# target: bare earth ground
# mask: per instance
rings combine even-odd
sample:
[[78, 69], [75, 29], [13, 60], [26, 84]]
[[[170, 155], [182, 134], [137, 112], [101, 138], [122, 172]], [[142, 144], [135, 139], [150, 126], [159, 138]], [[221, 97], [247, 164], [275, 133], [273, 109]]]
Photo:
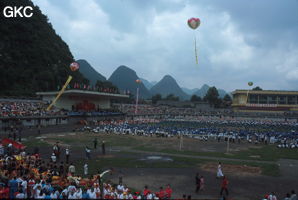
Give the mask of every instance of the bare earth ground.
[[[216, 200], [219, 196], [220, 186], [221, 182], [216, 178], [217, 162], [221, 160], [224, 174], [227, 175], [229, 182], [230, 199], [239, 199], [248, 200], [260, 199], [267, 193], [272, 191], [276, 192], [279, 198], [284, 198], [286, 193], [293, 189], [298, 190], [298, 160], [291, 160], [283, 159], [278, 161], [281, 173], [279, 177], [266, 176], [262, 175], [260, 167], [226, 164], [221, 158], [213, 157], [209, 157], [214, 161], [205, 163], [197, 163], [189, 167], [168, 167], [164, 168], [136, 167], [115, 167], [114, 173], [106, 177], [117, 184], [120, 170], [124, 176], [123, 180], [128, 186], [141, 191], [146, 184], [151, 190], [158, 191], [159, 187], [170, 183], [174, 192], [174, 198], [181, 198], [183, 194], [190, 195], [195, 199], [211, 197]], [[102, 168], [114, 167], [112, 166], [101, 166], [100, 161], [108, 159], [116, 159], [131, 158], [138, 160], [150, 155], [159, 155], [159, 153], [150, 152], [138, 152], [133, 150], [134, 147], [153, 147], [158, 150], [166, 147], [170, 149], [179, 149], [179, 139], [175, 138], [155, 138], [135, 136], [131, 136], [85, 133], [69, 133], [50, 134], [42, 135], [42, 138], [36, 139], [47, 143], [47, 145], [40, 146], [40, 151], [43, 157], [48, 159], [52, 150], [52, 145], [58, 141], [62, 149], [61, 159], [65, 158], [64, 149], [67, 147], [71, 149], [71, 160], [74, 162], [85, 160], [84, 146], [93, 147], [92, 141], [95, 137], [99, 140], [98, 148], [92, 151], [92, 159], [98, 161], [98, 165]], [[183, 142], [183, 149], [186, 150], [200, 152], [225, 152], [226, 148], [226, 143], [222, 142], [212, 141], [205, 142], [189, 138], [185, 138]], [[195, 178], [196, 172], [205, 177], [205, 190], [196, 195], [195, 191]], [[244, 143], [238, 144], [230, 144], [230, 152], [242, 151], [251, 148], [260, 148], [260, 146]], [[106, 143], [106, 149], [107, 155], [103, 156], [101, 153], [100, 143], [104, 139]], [[176, 159], [175, 154], [167, 154], [168, 157]], [[30, 146], [28, 151], [32, 150], [32, 146]], [[258, 155], [252, 155], [252, 157], [258, 157]], [[29, 140], [33, 140], [32, 136]]]

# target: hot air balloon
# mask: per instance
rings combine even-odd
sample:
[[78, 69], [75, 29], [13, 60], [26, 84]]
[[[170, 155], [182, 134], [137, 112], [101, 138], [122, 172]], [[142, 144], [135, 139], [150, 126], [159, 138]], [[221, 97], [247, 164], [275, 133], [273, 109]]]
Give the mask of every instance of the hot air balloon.
[[191, 18], [189, 19], [188, 20], [188, 24], [190, 28], [195, 29], [199, 27], [200, 25], [200, 19], [198, 18]]
[[79, 68], [79, 64], [76, 62], [72, 62], [70, 65], [71, 72], [72, 71], [77, 71]]
[[250, 81], [249, 83], [248, 81], [248, 86], [252, 86], [253, 84], [254, 83]]
[[[199, 27], [201, 22], [199, 18], [189, 18], [187, 22], [189, 27], [194, 30], [198, 28]], [[198, 64], [197, 48], [196, 45], [196, 36], [194, 41], [195, 45], [195, 50], [196, 64]]]

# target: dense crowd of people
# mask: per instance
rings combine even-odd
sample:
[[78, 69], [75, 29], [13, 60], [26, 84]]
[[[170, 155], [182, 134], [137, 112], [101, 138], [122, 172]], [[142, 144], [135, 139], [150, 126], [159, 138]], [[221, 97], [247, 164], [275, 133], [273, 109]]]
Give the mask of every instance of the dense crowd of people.
[[17, 101], [11, 100], [13, 101], [7, 100], [3, 100], [1, 101], [0, 102], [0, 116], [3, 117], [17, 117], [34, 116], [38, 116], [59, 115], [65, 115], [66, 112], [63, 111], [59, 109], [53, 109], [50, 111], [46, 111], [46, 109], [48, 105], [49, 104], [43, 101]]
[[163, 114], [161, 115], [184, 116], [208, 116], [231, 117], [237, 117], [260, 118], [265, 117], [285, 119], [286, 118], [292, 118], [298, 117], [298, 112], [296, 111], [275, 112], [269, 113], [270, 112], [263, 113], [265, 112], [251, 112], [237, 113], [230, 109], [214, 109], [210, 107], [176, 107], [164, 105], [144, 104], [138, 104], [136, 109], [136, 104], [115, 104], [113, 105], [123, 112], [132, 115], [158, 115]]
[[240, 142], [245, 141], [249, 143], [277, 144], [277, 147], [282, 148], [298, 148], [298, 133], [297, 124], [280, 122], [276, 121], [268, 122], [239, 121], [233, 120], [229, 121], [215, 120], [205, 120], [190, 122], [192, 121], [166, 120], [167, 121], [154, 120], [146, 118], [142, 120], [128, 120], [102, 121], [98, 123], [95, 123], [95, 128], [91, 129], [93, 132], [101, 132], [120, 134], [126, 134], [146, 136], [153, 136], [170, 137], [183, 135], [185, 137], [190, 137], [202, 140], [217, 140], [218, 142], [230, 140], [232, 142]]
[[171, 199], [173, 192], [169, 184], [164, 189], [162, 186], [158, 192], [152, 192], [146, 185], [142, 192], [133, 191], [123, 184], [123, 178], [119, 179], [119, 184], [114, 184], [109, 181], [104, 181], [103, 177], [105, 174], [112, 173], [111, 169], [92, 175], [88, 174], [88, 165], [84, 164], [84, 175], [80, 175], [76, 173], [76, 167], [74, 164], [67, 161], [64, 163], [59, 156], [60, 147], [57, 143], [53, 147], [53, 153], [50, 160], [42, 159], [37, 149], [33, 154], [29, 154], [23, 150], [16, 151], [10, 143], [4, 147], [2, 145], [0, 159], [0, 199], [24, 199], [28, 198], [35, 199], [98, 199], [102, 198], [107, 199]]

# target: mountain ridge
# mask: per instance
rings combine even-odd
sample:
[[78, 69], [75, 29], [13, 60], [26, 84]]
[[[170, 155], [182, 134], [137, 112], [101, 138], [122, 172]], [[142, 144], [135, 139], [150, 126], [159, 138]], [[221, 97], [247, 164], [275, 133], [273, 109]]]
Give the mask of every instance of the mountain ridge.
[[150, 92], [149, 91], [144, 85], [142, 82], [138, 83], [135, 81], [138, 79], [140, 79], [137, 75], [135, 71], [128, 67], [124, 65], [121, 65], [112, 73], [108, 80], [109, 81], [113, 83], [116, 86], [123, 92], [125, 91], [129, 91], [131, 94], [136, 95], [137, 88], [139, 88], [139, 94], [141, 98], [150, 98], [151, 96]]
[[165, 75], [162, 79], [151, 88], [150, 91], [152, 95], [159, 94], [161, 94], [163, 98], [170, 94], [174, 94], [174, 95], [179, 97], [182, 101], [183, 100], [189, 99], [189, 97], [180, 87], [176, 81], [173, 77], [169, 75]]
[[106, 81], [106, 77], [105, 77], [96, 70], [84, 59], [80, 59], [76, 61], [79, 65], [80, 66], [79, 70], [83, 75], [89, 79], [91, 85], [95, 85], [97, 80], [102, 81]]

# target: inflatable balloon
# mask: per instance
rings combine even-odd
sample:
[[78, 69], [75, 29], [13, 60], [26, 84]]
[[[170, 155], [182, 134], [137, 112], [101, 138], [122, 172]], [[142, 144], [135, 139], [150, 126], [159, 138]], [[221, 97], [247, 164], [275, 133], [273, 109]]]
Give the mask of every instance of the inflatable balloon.
[[74, 62], [70, 64], [70, 67], [71, 71], [77, 71], [79, 68], [79, 64], [76, 62]]
[[[189, 18], [187, 22], [189, 27], [194, 30], [198, 28], [200, 26], [200, 22], [201, 23], [199, 18]], [[195, 36], [194, 44], [195, 48], [195, 52], [196, 64], [198, 64], [197, 48], [196, 43], [196, 38]]]
[[188, 20], [188, 25], [190, 28], [195, 29], [199, 27], [200, 25], [200, 19], [198, 18], [191, 18], [189, 19]]
[[248, 82], [248, 86], [252, 86], [253, 84], [253, 82]]

